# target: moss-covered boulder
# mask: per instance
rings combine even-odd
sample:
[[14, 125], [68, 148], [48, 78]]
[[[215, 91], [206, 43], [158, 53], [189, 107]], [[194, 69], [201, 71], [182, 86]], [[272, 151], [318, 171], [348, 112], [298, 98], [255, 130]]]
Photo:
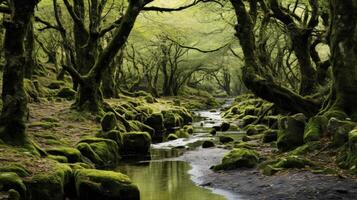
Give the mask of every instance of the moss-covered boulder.
[[207, 140], [202, 143], [202, 148], [210, 148], [215, 146], [215, 143], [213, 141]]
[[164, 119], [164, 125], [166, 129], [171, 130], [177, 127], [181, 127], [183, 124], [183, 118], [179, 115], [178, 114], [173, 112], [172, 110], [167, 110], [169, 111], [162, 111], [162, 112]]
[[157, 137], [163, 136], [163, 135], [165, 131], [164, 121], [164, 117], [163, 117], [162, 113], [153, 113], [146, 119], [144, 123], [155, 130], [155, 132], [154, 136], [159, 136]]
[[269, 129], [266, 125], [256, 124], [258, 125], [249, 125], [244, 128], [246, 130], [246, 134], [250, 136], [260, 134]]
[[106, 113], [102, 119], [101, 122], [101, 126], [103, 131], [105, 132], [110, 131], [115, 129], [117, 124], [117, 121], [116, 117], [114, 113], [110, 112], [111, 113]]
[[76, 170], [74, 176], [76, 189], [79, 200], [140, 200], [140, 193], [137, 186], [133, 184], [129, 177], [120, 173], [111, 171], [106, 171], [91, 169], [84, 169], [80, 170]]
[[270, 129], [269, 129], [263, 132], [264, 137], [263, 135], [263, 141], [264, 143], [268, 143], [272, 142], [277, 141], [278, 135], [278, 130]]
[[183, 107], [177, 107], [171, 111], [177, 114], [182, 118], [183, 122], [183, 124], [189, 124], [193, 122], [193, 117], [191, 112], [185, 108]]
[[332, 137], [333, 144], [335, 147], [339, 147], [343, 145], [348, 142], [348, 137], [349, 133], [356, 125], [354, 122], [346, 120], [340, 120], [336, 118], [332, 118], [328, 121], [327, 128], [327, 134]]
[[0, 166], [0, 173], [3, 172], [13, 172], [17, 174], [17, 175], [21, 177], [25, 177], [30, 176], [30, 173], [22, 164], [18, 163], [4, 163], [4, 164]]
[[146, 132], [130, 132], [128, 133], [124, 133], [123, 136], [123, 146], [121, 154], [126, 157], [135, 156], [140, 155], [138, 156], [144, 155], [144, 156], [149, 154], [151, 143], [151, 136]]
[[64, 189], [71, 184], [72, 176], [72, 170], [69, 166], [64, 164], [54, 163], [52, 167], [46, 172], [43, 172], [35, 175], [29, 179], [25, 179], [25, 184], [28, 189], [29, 200], [30, 199], [53, 200], [61, 200], [65, 199], [66, 194]]
[[116, 142], [119, 148], [119, 152], [123, 145], [123, 133], [117, 130], [110, 130], [112, 131], [104, 132], [100, 132], [96, 134], [96, 137], [108, 139], [112, 140]]
[[193, 134], [194, 132], [193, 126], [191, 125], [185, 125], [183, 128], [185, 131], [186, 132], [189, 134]]
[[150, 134], [150, 136], [153, 136], [155, 134], [155, 130], [149, 126], [148, 126], [141, 122], [136, 120], [130, 120], [129, 123], [130, 127], [128, 131], [129, 132], [146, 132]]
[[219, 136], [219, 141], [223, 144], [230, 143], [228, 142], [232, 142], [235, 140], [231, 137], [227, 136]]
[[72, 89], [67, 87], [63, 87], [65, 88], [61, 88], [58, 92], [56, 96], [60, 98], [64, 98], [68, 100], [72, 100], [75, 99], [76, 93], [77, 92]]
[[242, 118], [242, 122], [241, 123], [242, 127], [244, 127], [250, 124], [251, 124], [257, 120], [259, 118], [256, 116], [251, 115], [247, 115]]
[[281, 158], [277, 160], [271, 161], [265, 165], [262, 166], [262, 173], [265, 175], [270, 176], [275, 174], [276, 173], [285, 169], [301, 169], [307, 167], [312, 167], [316, 165], [311, 161], [305, 158], [298, 156], [293, 155], [289, 155], [289, 156]]
[[278, 134], [277, 147], [282, 151], [288, 151], [293, 149], [303, 144], [304, 131], [306, 122], [306, 117], [302, 114], [297, 114], [295, 115], [286, 117], [281, 119], [279, 123], [279, 130]]
[[68, 162], [73, 163], [80, 162], [81, 160], [81, 154], [79, 150], [75, 148], [67, 147], [54, 147], [46, 149], [46, 152], [49, 154], [57, 156], [63, 156], [67, 158], [68, 160]]
[[[15, 191], [19, 194], [20, 198], [18, 199], [26, 199], [26, 194], [27, 190], [25, 185], [22, 180], [16, 173], [12, 172], [0, 172], [0, 191], [7, 192], [10, 190], [14, 190]], [[2, 197], [3, 196], [0, 196], [0, 200]]]
[[112, 167], [117, 165], [117, 163], [120, 159], [118, 146], [116, 142], [110, 139], [99, 138], [93, 137], [89, 137], [91, 138], [86, 138], [81, 140], [77, 145], [77, 148], [81, 153], [84, 156], [94, 163], [96, 167], [100, 168], [107, 167]]
[[175, 134], [172, 133], [168, 135], [167, 139], [168, 141], [172, 141], [180, 138]]
[[259, 160], [259, 155], [256, 151], [242, 148], [237, 148], [235, 149], [234, 149], [226, 155], [224, 157], [221, 164], [217, 165], [213, 167], [213, 170], [230, 170], [240, 168], [252, 168], [256, 166], [258, 164]]
[[315, 141], [321, 140], [320, 139], [325, 131], [326, 131], [326, 127], [328, 122], [327, 118], [323, 116], [314, 116], [316, 117], [312, 117], [307, 124], [304, 133], [304, 141], [305, 143]]

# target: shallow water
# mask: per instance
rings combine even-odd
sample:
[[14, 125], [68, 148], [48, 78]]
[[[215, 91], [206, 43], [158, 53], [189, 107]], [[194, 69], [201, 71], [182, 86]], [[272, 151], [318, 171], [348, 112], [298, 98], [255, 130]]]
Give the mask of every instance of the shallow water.
[[146, 161], [127, 163], [123, 163], [118, 166], [117, 170], [129, 176], [135, 184], [137, 184], [139, 188], [141, 196], [141, 200], [225, 200], [226, 198], [220, 195], [213, 193], [212, 190], [198, 186], [192, 181], [188, 171], [192, 169], [189, 164], [183, 161], [173, 160], [175, 158], [183, 154], [183, 150], [167, 149], [152, 149], [152, 161]]
[[[200, 187], [191, 179], [194, 178], [195, 171], [199, 171], [196, 165], [192, 167], [186, 162], [175, 159], [182, 155], [189, 150], [195, 149], [201, 145], [201, 141], [205, 140], [212, 139], [208, 133], [208, 129], [216, 125], [221, 124], [222, 120], [219, 112], [199, 111], [195, 112], [195, 114], [203, 116], [202, 120], [193, 124], [195, 131], [194, 135], [187, 139], [180, 139], [152, 145], [150, 161], [136, 161], [121, 163], [116, 170], [129, 176], [136, 185], [138, 185], [140, 192], [141, 200], [214, 200], [237, 199], [227, 192], [222, 190], [211, 189], [206, 187]], [[200, 126], [202, 122], [204, 125]]]

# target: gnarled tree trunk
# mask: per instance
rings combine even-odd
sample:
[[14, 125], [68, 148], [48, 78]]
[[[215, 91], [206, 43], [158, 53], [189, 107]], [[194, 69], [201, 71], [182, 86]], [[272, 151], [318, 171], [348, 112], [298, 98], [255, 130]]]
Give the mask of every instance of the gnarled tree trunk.
[[356, 102], [357, 96], [357, 44], [357, 0], [346, 0], [342, 1], [334, 0], [330, 0], [332, 19], [331, 24], [331, 32], [330, 45], [332, 54], [331, 56], [331, 60], [333, 72], [333, 82], [334, 80], [333, 88], [335, 96], [334, 100], [330, 109], [343, 111], [353, 120], [357, 120], [357, 106]]
[[34, 12], [34, 8], [37, 3], [36, 0], [14, 0], [10, 1], [11, 12], [11, 21], [5, 21], [6, 32], [4, 42], [4, 48], [6, 60], [6, 63], [3, 76], [3, 89], [2, 93], [3, 107], [0, 117], [0, 138], [6, 143], [14, 145], [25, 145], [28, 141], [26, 135], [26, 129], [25, 122], [28, 114], [27, 99], [24, 89], [24, 85], [23, 78], [24, 80], [25, 62], [26, 64], [24, 42], [29, 25]]
[[256, 54], [256, 48], [255, 35], [253, 31], [254, 27], [254, 24], [249, 13], [248, 13], [242, 0], [230, 0], [235, 10], [237, 18], [238, 23], [236, 27], [236, 35], [238, 38], [242, 47], [245, 58], [245, 66], [242, 67], [243, 81], [248, 89], [249, 89], [256, 95], [268, 101], [272, 102], [277, 106], [285, 110], [296, 113], [303, 113], [307, 116], [314, 116], [318, 111], [320, 107], [319, 103], [306, 99], [299, 95], [286, 88], [280, 86], [269, 80], [265, 79], [257, 73], [260, 67], [261, 67]]

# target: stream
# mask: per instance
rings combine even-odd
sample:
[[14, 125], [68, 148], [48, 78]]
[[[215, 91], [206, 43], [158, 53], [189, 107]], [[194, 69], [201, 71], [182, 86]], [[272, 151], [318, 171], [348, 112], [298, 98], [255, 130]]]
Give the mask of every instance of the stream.
[[[220, 125], [222, 121], [220, 111], [213, 112], [205, 110], [203, 111], [194, 111], [195, 115], [199, 116], [199, 120], [197, 120], [193, 123], [194, 133], [190, 138], [183, 138], [172, 141], [165, 142], [151, 145], [151, 160], [129, 161], [123, 162], [118, 166], [117, 171], [128, 175], [139, 188], [140, 192], [141, 200], [236, 200], [241, 199], [237, 195], [224, 190], [210, 188], [209, 185], [202, 186], [203, 183], [200, 178], [206, 174], [213, 173], [209, 168], [212, 162], [219, 163], [224, 154], [228, 151], [218, 148], [202, 149], [201, 146], [203, 140], [213, 140], [214, 138], [209, 134], [209, 130], [214, 126]], [[232, 102], [232, 99], [227, 99], [225, 104], [221, 107], [229, 106]], [[211, 155], [207, 159], [205, 155]]]

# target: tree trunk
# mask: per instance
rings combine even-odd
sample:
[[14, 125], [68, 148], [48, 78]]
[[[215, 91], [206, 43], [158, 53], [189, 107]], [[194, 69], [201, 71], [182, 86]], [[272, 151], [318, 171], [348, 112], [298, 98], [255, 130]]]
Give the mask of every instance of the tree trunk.
[[25, 145], [28, 141], [26, 135], [26, 127], [25, 122], [28, 114], [27, 99], [24, 89], [24, 85], [23, 78], [24, 80], [25, 63], [26, 63], [24, 42], [29, 25], [34, 12], [34, 8], [37, 3], [37, 0], [28, 0], [24, 2], [23, 0], [12, 0], [10, 8], [12, 9], [11, 21], [5, 21], [6, 32], [4, 42], [4, 47], [6, 62], [3, 77], [3, 89], [2, 93], [3, 107], [0, 117], [0, 138], [6, 143], [14, 145]]
[[334, 0], [330, 0], [332, 17], [331, 28], [331, 59], [333, 74], [333, 79], [334, 83], [333, 88], [336, 97], [332, 105], [331, 109], [343, 111], [344, 112], [355, 121], [357, 120], [357, 104], [355, 103], [357, 98], [357, 56], [357, 28], [357, 0], [346, 0], [342, 1]]
[[243, 81], [248, 89], [249, 89], [256, 95], [268, 101], [272, 102], [277, 106], [285, 110], [296, 113], [303, 113], [307, 116], [314, 116], [318, 112], [320, 105], [318, 103], [308, 100], [286, 88], [280, 86], [271, 81], [265, 79], [257, 74], [258, 69], [261, 67], [259, 64], [256, 53], [255, 35], [253, 31], [254, 29], [254, 24], [249, 14], [248, 13], [242, 0], [230, 0], [235, 10], [237, 18], [238, 23], [236, 27], [236, 35], [238, 38], [242, 47], [245, 58], [245, 66], [242, 67]]
[[25, 78], [31, 79], [33, 75], [37, 65], [36, 59], [34, 53], [35, 43], [33, 27], [32, 20], [32, 15], [31, 17], [31, 21], [28, 25], [27, 33], [25, 39], [25, 57], [26, 61], [25, 74]]
[[143, 7], [145, 2], [141, 0], [131, 0], [128, 7], [126, 12], [119, 26], [116, 30], [112, 39], [107, 46], [99, 56], [94, 65], [91, 69], [88, 74], [82, 77], [82, 81], [79, 81], [79, 85], [80, 85], [77, 99], [75, 105], [76, 108], [80, 110], [87, 110], [92, 112], [96, 112], [101, 110], [102, 105], [103, 101], [102, 94], [100, 90], [100, 85], [102, 80], [103, 74], [108, 68], [119, 51], [121, 49], [122, 49], [133, 27], [137, 17]]

